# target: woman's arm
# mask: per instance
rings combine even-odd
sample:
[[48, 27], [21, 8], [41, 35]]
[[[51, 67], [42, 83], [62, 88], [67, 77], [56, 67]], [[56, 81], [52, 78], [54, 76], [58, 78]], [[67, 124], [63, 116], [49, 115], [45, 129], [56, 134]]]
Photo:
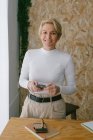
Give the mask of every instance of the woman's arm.
[[65, 78], [66, 82], [64, 86], [60, 86], [60, 90], [62, 94], [71, 94], [75, 93], [76, 89], [76, 85], [75, 78], [74, 66], [71, 56], [70, 56], [69, 60], [65, 68]]
[[22, 65], [21, 71], [19, 79], [19, 85], [22, 87], [27, 89], [27, 87], [29, 80], [29, 58], [28, 51], [27, 51], [24, 57], [24, 59]]

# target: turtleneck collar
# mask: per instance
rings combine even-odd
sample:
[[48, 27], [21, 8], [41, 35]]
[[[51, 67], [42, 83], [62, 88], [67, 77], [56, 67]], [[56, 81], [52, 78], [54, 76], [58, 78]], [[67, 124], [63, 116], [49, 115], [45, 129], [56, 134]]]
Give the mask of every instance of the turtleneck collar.
[[47, 50], [42, 47], [41, 50], [43, 52], [47, 54], [49, 54], [54, 53], [57, 49], [56, 48], [52, 50]]

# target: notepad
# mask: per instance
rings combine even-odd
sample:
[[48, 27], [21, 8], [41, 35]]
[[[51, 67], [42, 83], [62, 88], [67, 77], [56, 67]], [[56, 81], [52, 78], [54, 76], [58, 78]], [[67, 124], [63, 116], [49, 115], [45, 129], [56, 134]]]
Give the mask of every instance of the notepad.
[[46, 133], [36, 133], [35, 129], [34, 128], [32, 123], [28, 123], [30, 124], [25, 125], [25, 129], [31, 133], [39, 139], [41, 140], [45, 140], [49, 138], [53, 137], [61, 133], [60, 132], [58, 129], [51, 127], [48, 128], [48, 132]]
[[89, 121], [87, 122], [81, 123], [82, 126], [88, 130], [93, 133], [93, 121]]

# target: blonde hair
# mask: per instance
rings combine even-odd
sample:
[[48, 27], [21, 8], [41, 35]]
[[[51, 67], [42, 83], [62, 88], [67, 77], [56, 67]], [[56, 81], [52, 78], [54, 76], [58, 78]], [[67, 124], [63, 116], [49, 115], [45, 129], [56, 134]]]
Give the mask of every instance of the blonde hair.
[[40, 35], [42, 31], [42, 27], [46, 24], [53, 24], [55, 29], [57, 33], [58, 38], [60, 38], [62, 34], [62, 27], [60, 23], [55, 19], [50, 18], [52, 19], [42, 20], [42, 21], [39, 28], [39, 35]]

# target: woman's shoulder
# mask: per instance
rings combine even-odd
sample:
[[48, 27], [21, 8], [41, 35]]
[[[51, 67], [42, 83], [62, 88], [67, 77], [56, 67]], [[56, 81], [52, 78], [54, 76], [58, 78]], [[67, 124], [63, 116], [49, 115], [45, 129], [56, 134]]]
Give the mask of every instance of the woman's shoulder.
[[58, 50], [58, 52], [60, 56], [60, 57], [64, 58], [62, 57], [69, 59], [71, 58], [71, 54], [68, 53], [60, 50]]
[[39, 52], [39, 49], [29, 49], [26, 51], [26, 55], [32, 55]]
[[60, 61], [60, 63], [61, 61], [63, 65], [63, 62], [66, 66], [66, 64], [73, 61], [72, 58], [71, 54], [67, 53], [69, 52], [63, 52], [65, 51], [58, 50], [58, 55], [59, 53], [58, 58]]

